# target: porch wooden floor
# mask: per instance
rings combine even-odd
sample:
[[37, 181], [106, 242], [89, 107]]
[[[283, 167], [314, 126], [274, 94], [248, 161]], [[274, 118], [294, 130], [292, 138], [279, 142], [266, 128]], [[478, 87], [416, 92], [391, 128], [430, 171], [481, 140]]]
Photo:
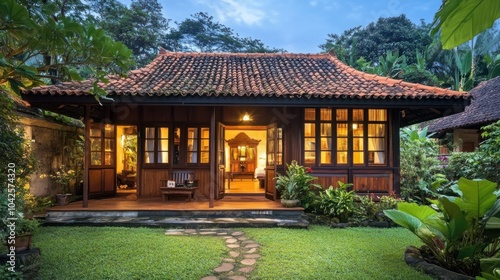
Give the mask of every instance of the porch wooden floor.
[[209, 208], [209, 203], [208, 199], [198, 197], [192, 201], [187, 201], [184, 196], [180, 196], [164, 202], [161, 197], [146, 197], [135, 200], [130, 200], [130, 195], [121, 195], [113, 198], [97, 199], [90, 199], [87, 208], [83, 208], [82, 201], [73, 202], [65, 206], [55, 206], [49, 209], [52, 211], [63, 211], [76, 210], [83, 211], [87, 210], [92, 211], [117, 210], [254, 210], [273, 210], [277, 209], [286, 210], [291, 208], [284, 208], [281, 204], [279, 200], [275, 201], [268, 200], [262, 195], [227, 195], [223, 199], [214, 201], [214, 208]]

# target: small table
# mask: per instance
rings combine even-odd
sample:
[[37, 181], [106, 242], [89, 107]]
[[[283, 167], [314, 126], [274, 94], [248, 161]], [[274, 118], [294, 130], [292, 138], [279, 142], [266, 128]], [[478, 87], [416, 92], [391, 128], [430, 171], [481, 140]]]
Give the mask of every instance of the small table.
[[163, 201], [164, 201], [168, 200], [168, 196], [172, 194], [183, 194], [188, 195], [188, 201], [191, 201], [191, 199], [194, 199], [195, 193], [198, 187], [160, 187], [161, 192]]

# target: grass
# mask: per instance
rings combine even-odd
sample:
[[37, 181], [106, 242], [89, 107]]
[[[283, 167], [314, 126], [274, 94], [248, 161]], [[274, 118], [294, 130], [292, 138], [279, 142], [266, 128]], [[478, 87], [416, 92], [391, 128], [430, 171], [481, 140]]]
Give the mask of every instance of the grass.
[[251, 279], [313, 279], [317, 280], [322, 279], [430, 279], [431, 278], [413, 269], [404, 262], [404, 252], [406, 247], [410, 245], [420, 245], [420, 241], [405, 229], [399, 228], [384, 229], [364, 228], [333, 229], [322, 226], [311, 226], [309, 230], [295, 230], [278, 228], [268, 229], [245, 229], [247, 237], [252, 238], [262, 245], [261, 250], [262, 258], [258, 261], [258, 266]]
[[[211, 274], [212, 270], [220, 264], [227, 251], [222, 238], [205, 236], [166, 236], [162, 229], [104, 227], [41, 227], [35, 236], [34, 245], [41, 249], [42, 266], [41, 271], [41, 279], [198, 279]], [[384, 229], [362, 228], [334, 229], [322, 226], [311, 226], [309, 230], [274, 228], [248, 228], [242, 229], [247, 236], [261, 244], [261, 257], [250, 279], [406, 279], [432, 279], [407, 266], [403, 260], [404, 250], [409, 245], [420, 245], [419, 240], [403, 228]]]
[[199, 279], [211, 273], [214, 268], [218, 266], [227, 251], [221, 238], [194, 236], [190, 237], [174, 236], [165, 236], [165, 229], [105, 227], [41, 227], [34, 237], [34, 246], [41, 249], [41, 279]]

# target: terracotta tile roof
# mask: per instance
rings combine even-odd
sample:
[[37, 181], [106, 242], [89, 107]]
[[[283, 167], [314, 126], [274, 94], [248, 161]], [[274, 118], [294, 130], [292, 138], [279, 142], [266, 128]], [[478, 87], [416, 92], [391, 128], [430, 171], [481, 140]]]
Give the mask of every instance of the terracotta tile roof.
[[[342, 63], [332, 54], [292, 54], [198, 53], [178, 53], [162, 51], [149, 65], [130, 72], [127, 78], [110, 77], [110, 83], [101, 85], [111, 97], [115, 95], [164, 96], [265, 96], [324, 98], [394, 99], [468, 99], [467, 93], [405, 82], [361, 72]], [[65, 83], [53, 86], [43, 86], [24, 91], [24, 95], [86, 95], [92, 87], [92, 81]]]
[[463, 112], [445, 117], [437, 119], [429, 123], [429, 131], [435, 132], [449, 130], [462, 127], [475, 126], [483, 125], [500, 120], [500, 77], [495, 78], [481, 83], [469, 92], [472, 96], [471, 104], [465, 108]]

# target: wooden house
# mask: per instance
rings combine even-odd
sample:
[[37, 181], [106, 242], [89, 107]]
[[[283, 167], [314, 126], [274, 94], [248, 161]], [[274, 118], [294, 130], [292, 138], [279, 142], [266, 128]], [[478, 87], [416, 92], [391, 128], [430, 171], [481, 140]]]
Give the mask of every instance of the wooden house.
[[[452, 134], [452, 143], [456, 152], [473, 152], [479, 145], [482, 140], [481, 135], [481, 127], [495, 122], [500, 120], [500, 76], [490, 80], [482, 82], [476, 87], [469, 92], [472, 98], [470, 105], [462, 112], [454, 115], [436, 119], [428, 123], [429, 128], [429, 132], [435, 132], [438, 138], [445, 138], [447, 133]], [[441, 149], [441, 154], [446, 154], [450, 152], [445, 149]]]
[[[119, 142], [118, 128], [126, 126], [137, 134], [137, 165], [134, 179], [136, 183], [138, 196], [160, 196], [160, 182], [175, 171], [193, 171], [198, 182], [198, 196], [205, 196], [211, 202], [224, 198], [228, 172], [251, 172], [261, 167], [264, 186], [264, 196], [273, 200], [277, 198], [274, 176], [284, 171], [286, 164], [294, 160], [312, 169], [320, 184], [327, 187], [341, 181], [353, 184], [354, 191], [384, 194], [399, 191], [399, 127], [463, 111], [470, 99], [467, 93], [405, 82], [361, 72], [344, 64], [332, 54], [175, 53], [162, 50], [148, 66], [130, 72], [128, 78], [110, 77], [109, 83], [100, 85], [108, 94], [109, 99], [102, 99], [100, 106], [90, 92], [93, 86], [93, 81], [74, 82], [34, 88], [23, 92], [23, 98], [34, 106], [82, 119], [85, 124], [86, 154], [85, 167], [84, 207], [88, 198], [116, 194], [116, 176], [120, 171], [117, 149]], [[227, 141], [236, 137], [226, 135], [229, 130], [241, 132], [259, 131], [263, 136], [229, 148]], [[228, 166], [235, 160], [237, 167]]]

